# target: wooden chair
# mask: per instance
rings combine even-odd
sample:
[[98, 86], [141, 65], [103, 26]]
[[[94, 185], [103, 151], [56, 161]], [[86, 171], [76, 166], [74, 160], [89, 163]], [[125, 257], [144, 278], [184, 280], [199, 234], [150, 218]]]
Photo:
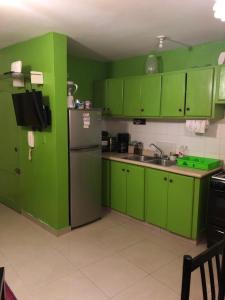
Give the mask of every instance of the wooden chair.
[[5, 288], [4, 283], [4, 268], [2, 267], [0, 267], [0, 300], [5, 300], [5, 293], [4, 286]]
[[[193, 258], [189, 255], [185, 255], [183, 259], [183, 272], [182, 281], [181, 300], [189, 300], [191, 277], [191, 273], [198, 268], [200, 269], [202, 288], [203, 296], [203, 300], [208, 300], [206, 281], [205, 270], [205, 264], [209, 265], [208, 266], [209, 275], [211, 291], [211, 300], [224, 300], [225, 296], [225, 239], [222, 240], [203, 252], [199, 255]], [[216, 293], [213, 266], [213, 259], [215, 259], [217, 276], [218, 280], [218, 293]]]

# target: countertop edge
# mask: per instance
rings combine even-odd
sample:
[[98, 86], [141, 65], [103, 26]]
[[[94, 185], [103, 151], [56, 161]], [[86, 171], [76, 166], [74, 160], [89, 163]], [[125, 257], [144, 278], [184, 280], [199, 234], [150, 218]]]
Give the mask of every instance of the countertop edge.
[[187, 176], [198, 178], [202, 178], [209, 175], [214, 173], [222, 169], [222, 166], [208, 171], [193, 169], [186, 168], [177, 166], [178, 165], [168, 166], [161, 166], [149, 163], [128, 160], [121, 157], [122, 156], [127, 156], [126, 152], [122, 154], [118, 153], [102, 153], [102, 159], [111, 160], [139, 166], [165, 171], [182, 175]]

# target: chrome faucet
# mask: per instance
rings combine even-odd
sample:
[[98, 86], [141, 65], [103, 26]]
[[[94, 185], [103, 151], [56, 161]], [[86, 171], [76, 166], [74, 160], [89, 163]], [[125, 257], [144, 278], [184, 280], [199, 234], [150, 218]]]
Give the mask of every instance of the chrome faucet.
[[156, 150], [157, 151], [160, 153], [160, 158], [163, 158], [164, 154], [162, 150], [156, 145], [153, 143], [152, 143], [148, 145], [150, 146], [148, 147], [154, 147]]

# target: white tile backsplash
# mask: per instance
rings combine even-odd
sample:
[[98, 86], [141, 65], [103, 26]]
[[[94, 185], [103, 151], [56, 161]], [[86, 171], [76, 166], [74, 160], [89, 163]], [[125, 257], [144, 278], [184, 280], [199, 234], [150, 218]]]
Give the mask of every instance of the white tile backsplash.
[[144, 148], [148, 148], [150, 143], [155, 143], [161, 146], [165, 152], [172, 151], [176, 148], [176, 151], [186, 146], [186, 154], [207, 157], [218, 158], [225, 161], [225, 119], [216, 122], [212, 122], [206, 134], [202, 135], [197, 135], [187, 130], [185, 126], [185, 121], [170, 122], [152, 121], [146, 120], [146, 125], [134, 125], [132, 120], [110, 119], [111, 120], [105, 119], [103, 122], [103, 130], [107, 130], [110, 134], [115, 135], [119, 132], [129, 132], [131, 136], [131, 140], [143, 142]]

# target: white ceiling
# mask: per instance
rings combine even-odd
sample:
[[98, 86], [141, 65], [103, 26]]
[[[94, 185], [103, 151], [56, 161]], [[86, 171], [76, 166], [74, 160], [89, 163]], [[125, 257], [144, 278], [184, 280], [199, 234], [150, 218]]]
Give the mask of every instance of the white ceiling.
[[[175, 40], [181, 41], [192, 45], [215, 40], [225, 39], [225, 24], [219, 20], [214, 19], [212, 8], [215, 0], [62, 0], [0, 0], [0, 48], [16, 43], [47, 32], [52, 31], [63, 33], [69, 36], [70, 44], [70, 49], [77, 49], [76, 52], [80, 54], [82, 52], [93, 57], [111, 60], [121, 58], [133, 56], [146, 53], [155, 48], [156, 48], [157, 42], [155, 37], [160, 34], [166, 35]], [[175, 44], [167, 42], [165, 47], [168, 49], [179, 47]]]

